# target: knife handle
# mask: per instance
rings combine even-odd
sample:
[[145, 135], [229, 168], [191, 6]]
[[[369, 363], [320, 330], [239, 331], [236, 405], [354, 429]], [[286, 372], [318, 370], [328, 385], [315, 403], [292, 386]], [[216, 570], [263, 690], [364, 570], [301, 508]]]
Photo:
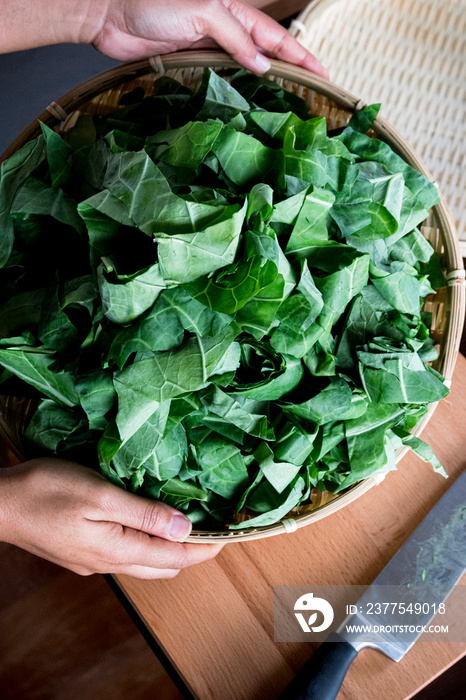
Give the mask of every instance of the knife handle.
[[358, 653], [352, 645], [344, 641], [337, 641], [341, 638], [335, 633], [331, 633], [301, 669], [279, 698], [279, 700], [335, 700], [351, 663], [356, 657]]

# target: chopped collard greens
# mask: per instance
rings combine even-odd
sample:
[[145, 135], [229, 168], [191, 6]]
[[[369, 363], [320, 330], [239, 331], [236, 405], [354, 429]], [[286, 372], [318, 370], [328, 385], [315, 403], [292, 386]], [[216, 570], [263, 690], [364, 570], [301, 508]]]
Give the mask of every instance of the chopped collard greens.
[[103, 117], [82, 115], [63, 137], [42, 123], [42, 135], [22, 147], [0, 167], [0, 392], [37, 398], [37, 407], [24, 436], [29, 453], [75, 458], [99, 469], [114, 484], [181, 509], [198, 527], [226, 526], [232, 529], [272, 524], [309, 502], [311, 488], [339, 492], [366, 477], [395, 469], [395, 450], [405, 444], [444, 474], [428, 446], [409, 432], [433, 403], [449, 393], [442, 377], [428, 364], [436, 358], [428, 314], [421, 311], [423, 298], [445, 283], [438, 259], [418, 228], [439, 199], [435, 187], [382, 141], [367, 135], [380, 105], [372, 105], [355, 114], [346, 128], [328, 133], [325, 118], [311, 118], [304, 102], [275, 83], [240, 70], [228, 82], [209, 69], [196, 93], [167, 77], [157, 80], [151, 97], [133, 90], [115, 112]]

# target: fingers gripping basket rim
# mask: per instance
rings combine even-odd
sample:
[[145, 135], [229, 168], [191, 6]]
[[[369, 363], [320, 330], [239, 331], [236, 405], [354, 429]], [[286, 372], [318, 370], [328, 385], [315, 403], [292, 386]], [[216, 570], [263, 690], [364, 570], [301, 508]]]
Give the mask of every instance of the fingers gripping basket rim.
[[[227, 79], [239, 66], [229, 55], [218, 51], [185, 51], [121, 65], [90, 79], [51, 104], [32, 124], [28, 126], [3, 154], [0, 161], [9, 157], [25, 143], [40, 133], [39, 120], [64, 132], [69, 128], [80, 113], [106, 114], [117, 108], [122, 95], [138, 86], [148, 92], [154, 81], [163, 75], [171, 77], [194, 89], [199, 85], [205, 67], [213, 68]], [[440, 192], [441, 202], [433, 208], [423, 231], [441, 258], [449, 285], [427, 299], [426, 308], [433, 313], [432, 333], [438, 345], [439, 357], [435, 364], [436, 369], [444, 375], [447, 382], [451, 381], [460, 341], [464, 317], [464, 270], [455, 233], [454, 221]], [[345, 125], [353, 113], [366, 105], [340, 87], [302, 69], [273, 59], [267, 77], [279, 83], [305, 100], [312, 115], [326, 117], [331, 128]], [[187, 540], [206, 543], [241, 541], [257, 539], [295, 530], [330, 515], [362, 495], [381, 480], [370, 476], [337, 496], [319, 492], [311, 493], [313, 502], [308, 512], [290, 513], [287, 518], [273, 525], [236, 531], [194, 530]], [[0, 397], [0, 431], [19, 458], [24, 459], [21, 444], [22, 433], [35, 407], [33, 402], [10, 397]], [[374, 124], [374, 132], [383, 138], [410, 164], [422, 172], [430, 181], [434, 179], [403, 138], [379, 115]], [[418, 436], [433, 414], [436, 405], [432, 404], [423, 419], [412, 432]], [[407, 448], [397, 451], [397, 462], [401, 459]]]

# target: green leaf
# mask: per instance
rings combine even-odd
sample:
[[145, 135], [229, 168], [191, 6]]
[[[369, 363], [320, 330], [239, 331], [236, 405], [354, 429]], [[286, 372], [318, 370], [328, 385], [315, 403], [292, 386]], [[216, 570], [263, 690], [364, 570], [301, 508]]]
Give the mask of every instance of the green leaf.
[[303, 204], [298, 215], [286, 247], [285, 251], [287, 255], [295, 255], [299, 257], [306, 257], [312, 246], [320, 241], [325, 241], [329, 239], [327, 225], [329, 213], [335, 198], [332, 192], [315, 188], [311, 192], [305, 195]]
[[303, 262], [301, 278], [296, 291], [281, 304], [277, 316], [280, 323], [271, 336], [271, 345], [278, 352], [287, 354], [302, 358], [314, 344], [323, 332], [322, 327], [314, 323], [322, 310], [323, 306], [323, 298], [316, 286], [308, 269], [306, 261]]
[[163, 493], [189, 500], [198, 500], [203, 501], [207, 499], [208, 495], [205, 491], [194, 484], [187, 481], [182, 481], [176, 478], [171, 478], [162, 487]]
[[46, 290], [42, 288], [40, 289], [35, 289], [15, 295], [0, 307], [0, 336], [12, 336], [21, 333], [24, 329], [29, 328], [34, 331], [37, 328], [41, 314]]
[[68, 448], [77, 437], [78, 442], [90, 436], [86, 433], [87, 425], [85, 419], [75, 411], [60, 405], [50, 399], [42, 399], [28, 424], [25, 434], [25, 438], [31, 450], [34, 450], [35, 454], [58, 454]]
[[261, 256], [254, 256], [245, 260], [240, 260], [225, 268], [213, 277], [201, 278], [187, 284], [186, 288], [194, 298], [209, 308], [224, 314], [234, 314], [244, 306], [249, 300], [274, 281], [278, 272], [275, 264]]
[[204, 122], [192, 121], [176, 129], [171, 129], [159, 132], [155, 135], [148, 138], [146, 142], [146, 149], [155, 161], [160, 160], [175, 166], [181, 166], [195, 170], [204, 160], [210, 151], [222, 128], [223, 124], [219, 119], [209, 119]]
[[419, 280], [412, 275], [407, 273], [403, 270], [398, 270], [390, 274], [377, 278], [372, 279], [373, 284], [390, 305], [401, 312], [410, 314], [414, 316], [419, 316], [421, 304], [421, 290]]
[[217, 203], [213, 205], [190, 201], [174, 193], [162, 172], [145, 151], [112, 154], [105, 176], [104, 184], [110, 194], [118, 200], [129, 218], [140, 230], [149, 235], [164, 233], [170, 234], [196, 232], [213, 223], [222, 216], [225, 207]]
[[448, 476], [438, 459], [435, 456], [431, 447], [425, 442], [419, 438], [413, 435], [407, 435], [402, 437], [403, 444], [407, 445], [412, 449], [414, 453], [424, 461], [430, 463], [435, 471], [447, 478]]
[[63, 309], [58, 294], [59, 287], [58, 282], [58, 276], [54, 275], [47, 290], [45, 300], [41, 312], [38, 329], [38, 337], [44, 346], [58, 351], [63, 350], [70, 345], [75, 344], [78, 339], [78, 333], [77, 329], [70, 320]]
[[161, 402], [202, 388], [216, 369], [226, 351], [234, 339], [234, 331], [228, 327], [217, 335], [209, 338], [197, 336], [190, 338], [179, 348], [162, 353], [155, 353], [151, 358], [137, 362], [114, 374], [114, 384], [118, 397], [118, 412], [116, 421], [122, 440], [126, 441], [158, 407]]
[[202, 466], [202, 472], [198, 479], [204, 489], [209, 489], [227, 499], [234, 499], [243, 488], [247, 481], [248, 475], [240, 450], [231, 444], [226, 444], [222, 447], [217, 445], [219, 438], [213, 444], [209, 445], [209, 449], [205, 452], [201, 452], [199, 459]]
[[12, 348], [0, 348], [0, 365], [11, 371], [16, 375], [48, 397], [57, 401], [61, 404], [71, 407], [80, 403], [72, 375], [68, 372], [53, 371], [52, 367], [56, 362], [52, 355], [32, 349]]
[[1, 233], [0, 242], [0, 268], [4, 267], [10, 256], [14, 241], [14, 230], [10, 211], [15, 195], [25, 181], [44, 159], [45, 155], [43, 136], [28, 142], [0, 165], [0, 229]]
[[381, 105], [379, 102], [374, 104], [368, 105], [357, 111], [355, 111], [349, 122], [348, 127], [353, 130], [360, 133], [366, 134], [369, 129], [373, 126], [373, 123], [379, 113]]
[[65, 142], [61, 136], [45, 124], [40, 122], [41, 130], [45, 140], [45, 151], [51, 177], [51, 183], [53, 187], [57, 187], [63, 184], [68, 180], [71, 170], [70, 156], [72, 152], [72, 148]]
[[236, 185], [251, 185], [259, 181], [263, 182], [265, 178], [269, 176], [274, 177], [274, 171], [279, 166], [281, 159], [281, 152], [269, 148], [253, 137], [233, 130], [225, 126], [213, 145], [213, 152], [218, 159], [222, 169], [226, 176]]
[[100, 370], [95, 370], [88, 374], [79, 376], [74, 384], [80, 398], [81, 405], [87, 416], [90, 428], [97, 430], [105, 430], [107, 423], [106, 415], [112, 407], [116, 399], [116, 395], [110, 374]]
[[273, 212], [273, 190], [268, 184], [260, 183], [253, 186], [247, 198], [247, 206], [246, 221], [253, 224], [257, 222], [260, 226], [260, 222], [267, 222], [270, 218]]
[[431, 245], [418, 229], [414, 229], [413, 231], [390, 245], [388, 250], [391, 260], [405, 262], [413, 267], [417, 263], [428, 263], [434, 254], [434, 250]]
[[287, 112], [291, 109], [296, 115], [302, 119], [306, 119], [309, 117], [308, 108], [303, 99], [288, 91], [280, 85], [263, 77], [259, 77], [244, 70], [239, 70], [232, 78], [231, 83], [247, 100], [261, 108], [270, 111], [274, 111]]
[[193, 445], [193, 450], [196, 462], [202, 470], [198, 476], [199, 483], [204, 490], [209, 489], [224, 498], [231, 499], [236, 497], [244, 488], [248, 479], [248, 472], [240, 449], [228, 440], [208, 431], [199, 442], [195, 441]]
[[202, 336], [214, 336], [231, 323], [231, 317], [211, 310], [191, 297], [187, 291], [180, 288], [173, 288], [162, 292], [155, 304], [149, 311], [116, 335], [111, 345], [109, 353], [109, 359], [116, 362], [121, 369], [132, 353], [141, 352], [155, 352], [169, 350], [180, 345], [183, 340], [185, 330]]
[[220, 417], [226, 422], [253, 436], [267, 440], [273, 440], [275, 436], [272, 426], [268, 422], [267, 416], [255, 414], [241, 407], [241, 405], [230, 396], [217, 387], [209, 387], [209, 389], [204, 391], [201, 395], [201, 403], [212, 413]]
[[309, 147], [299, 148], [295, 127], [290, 127], [285, 136], [283, 149], [286, 175], [292, 176], [305, 181], [319, 188], [325, 186], [328, 181], [329, 177], [327, 170], [328, 166], [328, 159], [320, 150], [316, 150], [311, 144]]
[[399, 422], [404, 413], [404, 409], [398, 404], [388, 404], [370, 402], [366, 404], [366, 409], [362, 415], [345, 420], [345, 433], [347, 437], [352, 437], [361, 434], [365, 432], [374, 430], [383, 426], [385, 430]]
[[267, 111], [252, 111], [249, 116], [255, 124], [256, 124], [269, 136], [283, 141], [290, 127], [302, 124], [302, 120], [292, 112], [278, 113]]
[[253, 334], [256, 339], [260, 340], [277, 322], [277, 313], [282, 303], [290, 294], [296, 283], [296, 276], [292, 267], [283, 252], [276, 236], [271, 228], [266, 227], [261, 231], [249, 231], [244, 235], [249, 257], [253, 257], [257, 254], [271, 261], [276, 266], [278, 274], [270, 283], [258, 291], [236, 314], [235, 320], [243, 329]]
[[293, 480], [297, 475], [301, 467], [287, 462], [280, 462], [274, 461], [274, 453], [270, 446], [265, 443], [261, 443], [254, 453], [254, 457], [259, 465], [261, 470], [265, 477], [277, 492], [281, 494], [284, 490]]
[[276, 400], [289, 393], [298, 386], [303, 377], [304, 371], [301, 361], [291, 357], [277, 354], [269, 343], [256, 341], [251, 338], [245, 338], [240, 341], [241, 353], [241, 362], [234, 379], [229, 388], [229, 394], [246, 398], [268, 401]]
[[357, 155], [359, 159], [369, 161], [375, 161], [384, 164], [389, 171], [393, 173], [402, 173], [407, 187], [423, 206], [427, 210], [440, 201], [437, 191], [434, 185], [428, 181], [421, 173], [409, 165], [398, 155], [393, 151], [389, 145], [377, 139], [373, 139], [363, 134], [352, 132], [345, 141], [348, 148], [353, 154]]
[[347, 382], [341, 378], [332, 378], [328, 386], [313, 397], [305, 402], [297, 404], [282, 404], [286, 411], [310, 421], [320, 424], [327, 423], [343, 417], [350, 409], [352, 396], [351, 389]]
[[98, 453], [100, 466], [103, 472], [110, 480], [119, 485], [125, 487], [124, 483], [115, 470], [111, 466], [111, 461], [119, 449], [122, 443], [116, 425], [114, 421], [110, 421], [107, 425], [98, 443]]
[[274, 205], [271, 220], [272, 223], [295, 224], [302, 207], [310, 188], [306, 186], [306, 188], [295, 194], [281, 201]]
[[48, 186], [45, 182], [30, 176], [28, 180], [20, 187], [11, 206], [14, 223], [16, 228], [29, 222], [34, 222], [38, 226], [45, 221], [40, 220], [46, 217], [51, 217], [62, 224], [69, 226], [81, 233], [83, 226], [77, 211], [75, 202], [60, 189]]
[[245, 113], [249, 112], [250, 108], [249, 104], [240, 93], [225, 80], [218, 75], [211, 68], [206, 68], [204, 74], [202, 84], [200, 90], [200, 94], [204, 99], [201, 111], [197, 114], [197, 118], [218, 118], [223, 121], [227, 121], [239, 113]]
[[376, 346], [372, 348], [369, 344], [369, 351], [358, 350], [359, 369], [364, 388], [371, 401], [379, 403], [397, 403], [414, 404], [438, 401], [449, 393], [440, 375], [431, 368], [424, 364], [417, 353], [402, 349], [385, 352]]
[[224, 218], [218, 223], [191, 234], [170, 234], [156, 233], [156, 240], [158, 244], [158, 254], [163, 277], [167, 284], [184, 284], [233, 263], [238, 247], [246, 209], [246, 202], [241, 209], [236, 204], [229, 207], [228, 218]]
[[348, 454], [350, 467], [350, 471], [337, 490], [339, 491], [344, 489], [360, 480], [383, 472], [395, 468], [394, 460], [384, 426], [358, 435], [347, 438]]
[[250, 527], [260, 527], [273, 524], [287, 515], [303, 498], [304, 484], [302, 477], [297, 477], [284, 502], [279, 507], [240, 523], [230, 525], [229, 529], [234, 530], [242, 529]]
[[170, 408], [170, 401], [164, 401], [155, 411], [119, 449], [113, 458], [113, 463], [118, 473], [129, 476], [143, 466], [145, 471], [152, 476], [160, 480], [165, 480], [177, 476], [182, 466], [187, 453], [187, 443], [185, 431], [180, 424], [164, 435]]
[[112, 322], [123, 325], [135, 320], [145, 311], [151, 307], [166, 286], [159, 264], [155, 264], [135, 275], [117, 275], [117, 283], [111, 282], [108, 278], [113, 270], [111, 265], [100, 265], [97, 270], [97, 277], [104, 315]]

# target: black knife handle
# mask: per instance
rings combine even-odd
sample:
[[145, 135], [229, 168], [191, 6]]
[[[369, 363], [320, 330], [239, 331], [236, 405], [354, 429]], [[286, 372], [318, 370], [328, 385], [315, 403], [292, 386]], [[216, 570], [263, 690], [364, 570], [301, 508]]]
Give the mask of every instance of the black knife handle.
[[337, 696], [350, 665], [357, 655], [355, 648], [346, 641], [336, 641], [340, 639], [336, 633], [331, 633], [301, 669], [280, 697], [279, 700], [334, 700]]

